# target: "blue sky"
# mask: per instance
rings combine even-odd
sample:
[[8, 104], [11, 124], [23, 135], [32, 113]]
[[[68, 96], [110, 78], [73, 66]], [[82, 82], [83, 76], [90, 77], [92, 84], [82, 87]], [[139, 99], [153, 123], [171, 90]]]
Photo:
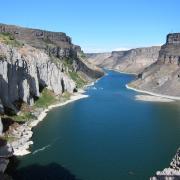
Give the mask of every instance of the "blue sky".
[[170, 32], [180, 32], [180, 0], [31, 0], [27, 1], [23, 0], [0, 0], [1, 7], [0, 22], [9, 24], [13, 24], [30, 27], [46, 29], [47, 30], [64, 32], [68, 35], [72, 37], [73, 43], [80, 45], [86, 52], [101, 52], [110, 51], [118, 49], [122, 49], [155, 45], [159, 45], [165, 43], [166, 35]]

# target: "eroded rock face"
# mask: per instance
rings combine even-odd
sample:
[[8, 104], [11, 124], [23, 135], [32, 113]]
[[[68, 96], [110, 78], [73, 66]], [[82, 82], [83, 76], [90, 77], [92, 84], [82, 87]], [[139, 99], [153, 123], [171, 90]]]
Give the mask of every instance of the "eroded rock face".
[[2, 135], [3, 131], [3, 126], [1, 118], [0, 119], [0, 137]]
[[[81, 47], [76, 45], [72, 44], [71, 38], [64, 33], [60, 32], [54, 32], [37, 29], [26, 28], [12, 25], [0, 24], [0, 33], [10, 33], [16, 39], [22, 43], [24, 43], [36, 48], [39, 49], [43, 50], [47, 55], [52, 56], [53, 56], [60, 59], [60, 60], [69, 59], [76, 61], [78, 61], [75, 63], [79, 65], [77, 69], [81, 70], [82, 73], [86, 75], [87, 70], [92, 72], [94, 73], [88, 74], [88, 79], [94, 80], [95, 77], [95, 79], [99, 77], [99, 74], [103, 75], [103, 73], [97, 69], [90, 69], [92, 68], [87, 66], [89, 65], [83, 63], [78, 57], [78, 52], [82, 52]], [[80, 64], [79, 61], [80, 61], [82, 62]], [[92, 74], [93, 76], [90, 75]]]
[[45, 87], [53, 91], [57, 95], [61, 94], [65, 91], [72, 93], [75, 87], [74, 81], [70, 79], [68, 75], [63, 72], [62, 73], [63, 67], [62, 63], [55, 64], [50, 58], [47, 54], [40, 50], [31, 47], [27, 45], [20, 48], [12, 48], [9, 46], [4, 44], [0, 44], [1, 59], [0, 60], [0, 98], [2, 102], [3, 106], [16, 110], [16, 108], [14, 105], [15, 102], [20, 100], [27, 103], [31, 105], [33, 104], [35, 98], [40, 96], [40, 92], [39, 87]]
[[87, 60], [95, 64], [105, 68], [116, 70], [127, 73], [131, 73], [138, 74], [144, 70], [147, 67], [156, 61], [157, 61], [159, 53], [160, 47], [156, 46], [152, 47], [142, 48], [133, 49], [126, 51], [113, 51], [110, 56], [108, 53], [98, 54], [87, 54], [88, 59]]
[[94, 64], [94, 65], [103, 66], [103, 64], [107, 58], [109, 58], [111, 55], [111, 53], [107, 53], [109, 52], [105, 53], [88, 53], [86, 54], [87, 60], [88, 62]]
[[16, 46], [14, 44], [6, 45], [6, 42], [2, 40], [0, 44], [0, 114], [7, 110], [11, 109], [16, 112], [17, 110], [15, 105], [17, 101], [21, 101], [33, 105], [35, 99], [40, 96], [40, 90], [45, 87], [53, 91], [56, 95], [60, 95], [65, 91], [72, 93], [76, 87], [75, 82], [71, 78], [68, 72], [71, 71], [77, 72], [83, 76], [82, 78], [91, 81], [102, 76], [104, 73], [97, 68], [90, 66], [84, 62], [82, 58], [78, 57], [79, 54], [84, 54], [81, 50], [80, 46], [73, 45], [70, 38], [65, 33], [57, 32], [53, 32], [36, 29], [25, 28], [17, 26], [10, 25], [0, 24], [0, 31], [1, 35], [16, 41], [20, 45]]
[[69, 57], [71, 54], [72, 49], [73, 51], [73, 46], [71, 40], [72, 39], [65, 34], [66, 33], [58, 32], [53, 32], [37, 29], [25, 28], [17, 26], [12, 25], [0, 24], [0, 32], [5, 33], [11, 33], [16, 39], [21, 41], [34, 47], [40, 49], [45, 49], [47, 52], [52, 54], [56, 56], [62, 57]]
[[162, 95], [179, 97], [180, 95], [180, 90], [179, 92], [180, 86], [180, 42], [179, 40], [180, 34], [176, 33], [174, 34], [168, 34], [166, 44], [163, 45], [159, 53], [158, 61], [150, 66], [139, 76], [140, 78], [134, 82], [133, 82], [129, 85], [135, 88], [146, 91], [149, 91], [158, 94], [162, 94]]
[[180, 179], [180, 148], [179, 148], [176, 154], [172, 160], [170, 164], [170, 167], [168, 168], [166, 168], [162, 171], [158, 171], [156, 174], [156, 176], [150, 178], [150, 180], [176, 180]]
[[3, 114], [4, 112], [4, 108], [2, 103], [0, 99], [0, 114]]

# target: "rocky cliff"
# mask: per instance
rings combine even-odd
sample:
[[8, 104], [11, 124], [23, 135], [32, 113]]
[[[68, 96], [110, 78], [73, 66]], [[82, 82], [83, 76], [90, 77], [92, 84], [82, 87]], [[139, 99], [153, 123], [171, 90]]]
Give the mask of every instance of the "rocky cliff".
[[56, 95], [60, 95], [65, 92], [73, 93], [77, 88], [78, 83], [82, 85], [82, 84], [102, 76], [103, 72], [97, 68], [84, 63], [83, 58], [79, 56], [83, 53], [79, 47], [72, 44], [70, 37], [66, 36], [66, 34], [57, 32], [51, 32], [42, 30], [23, 28], [22, 27], [0, 24], [0, 109], [1, 113], [6, 112], [10, 110], [16, 113], [19, 111], [18, 104], [20, 102], [26, 103], [33, 106], [35, 100], [39, 98], [42, 89], [46, 88], [52, 91]]
[[45, 49], [48, 54], [52, 54], [57, 57], [63, 58], [64, 57], [74, 57], [76, 56], [76, 52], [73, 49], [74, 46], [71, 41], [71, 38], [66, 35], [65, 33], [59, 32], [53, 32], [37, 29], [24, 28], [22, 27], [11, 25], [0, 24], [0, 32], [3, 33], [9, 33], [18, 40], [23, 43], [28, 44], [33, 47], [40, 49]]
[[159, 54], [158, 61], [153, 64], [147, 68], [139, 75], [139, 79], [129, 84], [129, 86], [134, 88], [138, 90], [141, 90], [158, 94], [166, 96], [170, 96], [173, 98], [178, 99], [180, 95], [180, 90], [179, 92], [180, 86], [180, 33], [176, 33], [174, 34], [169, 34], [167, 37], [166, 43], [162, 46], [160, 51]]
[[180, 179], [180, 150], [179, 148], [176, 154], [172, 160], [170, 164], [169, 168], [167, 168], [162, 171], [158, 171], [156, 174], [156, 176], [150, 178], [150, 180], [176, 180]]
[[0, 50], [1, 54], [0, 61], [0, 98], [2, 103], [5, 108], [9, 108], [15, 110], [17, 101], [22, 101], [31, 105], [34, 103], [34, 99], [38, 98], [40, 95], [40, 89], [45, 88], [52, 90], [56, 95], [61, 94], [65, 91], [72, 93], [76, 89], [75, 82], [63, 71], [66, 71], [62, 63], [57, 62], [53, 62], [49, 56], [43, 52], [39, 50], [26, 45], [22, 47], [17, 49], [9, 47], [9, 46], [4, 44], [0, 44]]
[[101, 54], [101, 57], [97, 59], [96, 56], [92, 55], [87, 59], [88, 61], [105, 68], [112, 69], [127, 73], [139, 74], [141, 72], [147, 67], [156, 61], [158, 61], [157, 60], [159, 53], [160, 47], [156, 46], [152, 47], [142, 48], [133, 49], [126, 51], [113, 51], [109, 57], [108, 56], [104, 56], [104, 58]]
[[105, 53], [87, 53], [86, 55], [88, 63], [89, 62], [95, 65], [97, 65], [103, 67], [102, 65], [106, 59], [110, 57], [111, 55], [111, 53], [107, 53], [109, 52]]

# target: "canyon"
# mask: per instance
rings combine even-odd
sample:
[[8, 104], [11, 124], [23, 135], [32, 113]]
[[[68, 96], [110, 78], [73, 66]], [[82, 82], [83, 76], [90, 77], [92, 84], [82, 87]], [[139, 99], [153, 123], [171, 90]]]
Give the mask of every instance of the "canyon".
[[131, 87], [135, 89], [150, 92], [159, 95], [163, 96], [167, 96], [170, 98], [179, 99], [180, 94], [179, 90], [180, 86], [180, 82], [179, 78], [180, 68], [179, 66], [180, 62], [180, 34], [176, 33], [175, 34], [171, 34], [167, 35], [167, 39], [166, 42], [161, 48], [158, 59], [155, 63], [148, 67], [140, 74], [139, 73], [139, 78], [135, 81], [129, 84], [129, 87]]
[[[142, 93], [146, 93], [152, 95], [176, 100], [180, 99], [180, 46], [180, 33], [167, 34], [166, 42], [163, 46], [159, 47], [142, 48], [134, 49], [127, 51], [112, 52], [109, 57], [103, 55], [103, 53], [99, 54], [87, 54], [87, 61], [95, 64], [99, 66], [104, 68], [111, 69], [125, 73], [137, 74], [137, 78], [125, 86], [128, 88]], [[150, 178], [151, 180], [168, 179], [172, 180], [179, 179], [180, 157], [179, 148], [175, 156], [172, 160], [169, 167], [164, 169], [163, 171], [158, 171], [154, 177]], [[104, 54], [107, 55], [107, 53]]]
[[11, 26], [0, 24], [0, 30], [1, 34], [0, 39], [0, 75], [1, 93], [0, 91], [1, 110], [11, 109], [15, 112], [19, 111], [14, 102], [21, 101], [31, 105], [34, 103], [34, 99], [39, 98], [41, 89], [46, 88], [52, 91], [57, 95], [60, 95], [66, 91], [72, 94], [76, 89], [76, 83], [72, 80], [70, 72], [75, 72], [81, 81], [91, 81], [102, 76], [103, 72], [99, 69], [89, 65], [80, 57], [83, 52], [81, 51], [80, 47], [72, 44], [71, 38], [62, 33], [50, 32], [41, 30], [24, 28], [15, 26]]
[[167, 97], [174, 99], [179, 99], [180, 94], [179, 90], [180, 86], [180, 80], [179, 82], [180, 73], [179, 75], [180, 69], [180, 33], [167, 34], [166, 42], [163, 46], [159, 47], [157, 46], [145, 48], [139, 48], [126, 51], [118, 51], [112, 52], [109, 56], [109, 53], [87, 54], [87, 61], [97, 65], [104, 68], [111, 69], [126, 73], [134, 74], [138, 76], [137, 80], [127, 85], [129, 88], [143, 92], [150, 93], [153, 95], [157, 95]]
[[[12, 25], [0, 24], [0, 115], [0, 134], [2, 138], [0, 148], [0, 173], [4, 173], [9, 162], [9, 158], [16, 152], [17, 148], [24, 146], [23, 148], [28, 149], [33, 142], [29, 141], [32, 136], [32, 126], [28, 125], [35, 119], [50, 105], [55, 104], [59, 102], [66, 101], [74, 94], [86, 85], [100, 78], [104, 75], [102, 68], [109, 69], [129, 74], [134, 74], [138, 77], [127, 85], [128, 88], [137, 91], [151, 94], [156, 96], [160, 96], [172, 99], [179, 100], [180, 96], [180, 33], [167, 34], [166, 43], [162, 46], [155, 46], [142, 48], [138, 48], [125, 51], [114, 51], [110, 53], [92, 53], [84, 54], [81, 47], [73, 44], [71, 38], [64, 33], [60, 32], [53, 32], [37, 29], [26, 28]], [[151, 178], [152, 180], [166, 178], [178, 179], [180, 166], [179, 157], [179, 150], [178, 150], [169, 167], [162, 171], [158, 171], [155, 176]], [[48, 99], [42, 99], [49, 96], [51, 100], [45, 101]], [[10, 121], [10, 126], [5, 128]], [[42, 105], [43, 101], [48, 104]]]
[[81, 47], [73, 44], [71, 38], [64, 33], [58, 32], [51, 32], [43, 30], [26, 28], [12, 25], [0, 24], [0, 115], [0, 133], [1, 137], [0, 150], [0, 169], [1, 179], [6, 178], [7, 175], [3, 175], [9, 162], [9, 157], [22, 151], [26, 151], [33, 142], [30, 139], [33, 133], [31, 129], [34, 126], [32, 122], [38, 118], [50, 105], [55, 104], [69, 100], [72, 95], [76, 93], [88, 83], [90, 83], [104, 75], [104, 72], [99, 68], [89, 63], [84, 60], [84, 54]]
[[116, 70], [120, 72], [128, 73], [133, 74], [138, 74], [142, 72], [143, 72], [144, 69], [152, 64], [157, 61], [159, 53], [160, 47], [158, 46], [154, 46], [152, 47], [140, 48], [132, 49], [125, 51], [114, 51], [111, 53], [87, 54], [87, 61], [104, 68]]

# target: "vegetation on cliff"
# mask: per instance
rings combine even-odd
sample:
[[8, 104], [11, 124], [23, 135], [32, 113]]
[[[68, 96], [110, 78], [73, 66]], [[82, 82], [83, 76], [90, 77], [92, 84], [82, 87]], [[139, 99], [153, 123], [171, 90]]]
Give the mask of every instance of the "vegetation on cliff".
[[57, 98], [56, 98], [54, 93], [46, 88], [44, 89], [43, 90], [39, 98], [35, 101], [35, 105], [34, 106], [39, 108], [44, 107], [42, 108], [47, 108], [48, 106], [57, 102]]
[[23, 44], [16, 40], [16, 38], [11, 34], [7, 32], [3, 33], [0, 33], [0, 42], [5, 44], [10, 45], [14, 47], [21, 47]]

